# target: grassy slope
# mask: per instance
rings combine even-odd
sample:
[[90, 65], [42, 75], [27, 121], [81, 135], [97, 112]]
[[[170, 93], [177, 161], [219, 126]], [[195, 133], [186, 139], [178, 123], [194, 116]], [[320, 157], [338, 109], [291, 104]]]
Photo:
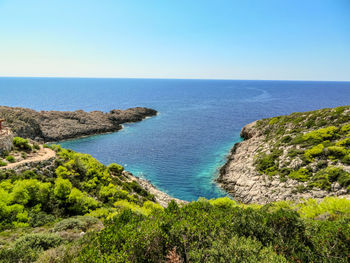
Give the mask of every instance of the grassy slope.
[[[295, 179], [302, 182], [307, 182], [307, 188], [311, 188], [315, 187], [331, 191], [333, 186], [337, 185], [345, 190], [350, 191], [350, 165], [350, 105], [331, 109], [325, 109], [308, 112], [298, 113], [294, 113], [290, 115], [264, 119], [257, 122], [257, 128], [261, 130], [265, 136], [265, 145], [268, 145], [267, 149], [262, 147], [260, 152], [256, 157], [256, 167], [260, 172], [273, 176], [279, 176], [282, 181], [287, 177]], [[299, 189], [300, 192], [308, 189]]]

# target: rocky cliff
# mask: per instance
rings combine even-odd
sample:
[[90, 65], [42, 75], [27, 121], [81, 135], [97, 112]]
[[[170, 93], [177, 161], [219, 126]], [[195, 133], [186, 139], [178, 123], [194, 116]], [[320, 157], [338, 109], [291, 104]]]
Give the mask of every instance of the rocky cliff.
[[135, 122], [140, 121], [147, 117], [156, 115], [157, 111], [152, 109], [140, 107], [132, 108], [125, 110], [111, 110], [108, 114], [100, 111], [87, 112], [80, 110], [72, 112], [66, 111], [37, 111], [25, 108], [20, 108], [0, 106], [0, 118], [6, 119], [5, 126], [10, 128], [18, 136], [46, 142], [51, 141], [56, 141], [90, 135], [117, 131], [122, 128], [121, 124], [128, 122]]
[[0, 130], [0, 154], [5, 151], [10, 151], [12, 147], [13, 134], [10, 129], [5, 128], [5, 129]]
[[242, 129], [241, 134], [244, 141], [236, 144], [229, 155], [227, 162], [221, 169], [217, 181], [235, 200], [245, 203], [266, 203], [281, 200], [297, 200], [301, 198], [321, 198], [327, 196], [339, 196], [350, 198], [350, 106], [345, 106], [332, 109], [324, 109], [310, 112], [300, 113], [260, 120], [247, 125]]

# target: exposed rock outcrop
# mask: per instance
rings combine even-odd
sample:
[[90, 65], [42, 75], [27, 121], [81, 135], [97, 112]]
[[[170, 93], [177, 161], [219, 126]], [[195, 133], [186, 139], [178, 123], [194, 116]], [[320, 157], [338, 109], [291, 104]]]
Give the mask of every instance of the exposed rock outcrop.
[[0, 131], [0, 154], [5, 151], [10, 151], [12, 147], [12, 143], [14, 136], [10, 129], [4, 128], [1, 130]]
[[11, 128], [15, 135], [26, 138], [30, 138], [34, 140], [47, 142], [52, 141], [57, 141], [91, 135], [117, 131], [122, 128], [121, 124], [128, 122], [135, 122], [143, 120], [144, 118], [156, 115], [157, 111], [152, 109], [140, 107], [132, 108], [125, 110], [111, 110], [108, 114], [100, 111], [87, 112], [80, 110], [72, 112], [66, 111], [37, 111], [25, 108], [20, 108], [0, 106], [0, 118], [6, 119], [5, 126]]
[[167, 207], [169, 203], [173, 200], [179, 204], [185, 204], [189, 202], [172, 197], [166, 193], [161, 191], [148, 181], [135, 176], [132, 173], [125, 171], [123, 173], [124, 176], [128, 177], [132, 180], [136, 181], [143, 188], [155, 196], [156, 201], [163, 207]]
[[[341, 187], [338, 182], [330, 181], [329, 189], [320, 189], [311, 185], [326, 179], [321, 178], [318, 172], [325, 171], [321, 164], [331, 167], [340, 168], [348, 172], [348, 165], [343, 163], [342, 160], [335, 160], [332, 156], [328, 157], [326, 151], [317, 156], [312, 160], [305, 160], [305, 153], [310, 145], [308, 141], [298, 144], [297, 140], [303, 139], [303, 134], [320, 128], [336, 125], [340, 134], [344, 128], [348, 126], [349, 112], [347, 107], [339, 109], [326, 109], [318, 111], [306, 113], [295, 113], [294, 115], [284, 116], [256, 121], [245, 126], [241, 131], [241, 137], [245, 140], [235, 144], [229, 155], [226, 163], [221, 169], [217, 181], [222, 188], [232, 195], [235, 200], [244, 203], [257, 203], [264, 204], [275, 201], [284, 200], [297, 200], [301, 198], [322, 198], [328, 196], [341, 196], [346, 198], [350, 198], [349, 192], [344, 185]], [[269, 164], [272, 168], [267, 169], [263, 172], [258, 170], [256, 160], [260, 155], [271, 156], [274, 160]], [[288, 173], [302, 171], [298, 169], [304, 169], [308, 174], [309, 178], [302, 180], [296, 180]], [[342, 135], [335, 135], [331, 141], [325, 141], [324, 145], [338, 145]], [[316, 121], [313, 127], [309, 126], [310, 118], [313, 120], [319, 118], [320, 122]], [[333, 116], [328, 123], [323, 116]], [[279, 153], [275, 156], [272, 154], [273, 150]], [[333, 158], [332, 161], [327, 163], [327, 158]], [[290, 123], [297, 118], [299, 118], [298, 122]], [[321, 114], [321, 118], [317, 116]]]

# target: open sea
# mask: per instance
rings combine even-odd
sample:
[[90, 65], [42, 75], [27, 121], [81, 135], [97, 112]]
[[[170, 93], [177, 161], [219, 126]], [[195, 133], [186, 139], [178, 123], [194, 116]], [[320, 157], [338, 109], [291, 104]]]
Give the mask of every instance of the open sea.
[[229, 80], [182, 80], [160, 79], [94, 79], [72, 78], [2, 78], [0, 80], [0, 105], [26, 107], [38, 110], [67, 110], [71, 111], [81, 109], [88, 111], [98, 110], [105, 111], [140, 106], [153, 108], [159, 111], [159, 115], [137, 123], [125, 124], [123, 130], [114, 133], [61, 142], [63, 147], [90, 154], [105, 164], [117, 162], [136, 175], [147, 179], [160, 189], [175, 197], [189, 201], [198, 199], [199, 197], [214, 198], [226, 195], [217, 186], [214, 181], [220, 167], [224, 164], [226, 156], [235, 143], [241, 140], [239, 134], [244, 125], [258, 119], [297, 112], [350, 104], [350, 82], [263, 81]]

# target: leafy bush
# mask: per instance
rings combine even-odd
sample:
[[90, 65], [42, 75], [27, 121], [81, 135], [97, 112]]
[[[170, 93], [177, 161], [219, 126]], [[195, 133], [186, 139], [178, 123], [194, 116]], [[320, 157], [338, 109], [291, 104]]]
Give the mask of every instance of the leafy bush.
[[1, 160], [0, 161], [0, 167], [5, 166], [7, 166], [7, 163]]
[[34, 262], [38, 258], [39, 254], [45, 250], [50, 249], [48, 248], [56, 247], [62, 243], [62, 239], [59, 236], [51, 234], [28, 234], [16, 240], [13, 247], [8, 248], [0, 249], [0, 261], [5, 263], [9, 262], [13, 263], [18, 262]]
[[84, 214], [98, 207], [98, 203], [94, 198], [90, 197], [87, 193], [83, 192], [76, 188], [72, 188], [72, 189], [68, 197], [69, 208], [68, 208], [74, 215], [77, 214]]
[[273, 117], [275, 118], [271, 118], [270, 122], [269, 120], [269, 125], [273, 125], [279, 121], [279, 118], [277, 117]]
[[318, 156], [322, 154], [324, 147], [324, 145], [322, 144], [318, 144], [318, 145], [313, 147], [310, 149], [306, 150], [304, 154], [305, 156], [308, 161], [312, 161], [315, 156]]
[[59, 236], [52, 234], [29, 234], [22, 237], [17, 240], [16, 241], [14, 245], [15, 248], [26, 249], [30, 248], [33, 249], [41, 249], [45, 250], [52, 247], [58, 246], [62, 241], [62, 240]]
[[350, 154], [346, 154], [348, 155], [345, 155], [341, 161], [342, 161], [342, 163], [349, 165], [350, 165]]
[[255, 163], [256, 165], [257, 170], [261, 172], [265, 172], [267, 169], [275, 167], [275, 157], [271, 154], [264, 154], [258, 158]]
[[336, 143], [337, 146], [350, 146], [350, 138], [346, 138], [342, 140], [341, 140]]
[[32, 148], [29, 143], [27, 139], [25, 139], [18, 137], [14, 137], [13, 141], [13, 145], [17, 148], [21, 150], [28, 151], [32, 150]]
[[346, 124], [341, 127], [341, 132], [346, 133], [350, 131], [350, 123], [348, 124]]
[[55, 181], [54, 193], [56, 197], [64, 200], [67, 199], [70, 194], [72, 189], [72, 185], [70, 181], [68, 179], [64, 179], [60, 177], [58, 177]]
[[34, 210], [29, 213], [29, 222], [30, 226], [35, 227], [43, 226], [44, 225], [52, 222], [56, 219], [54, 215], [50, 214], [46, 214], [48, 213], [42, 211]]
[[17, 162], [16, 161], [16, 160], [12, 155], [8, 155], [6, 158], [7, 161], [11, 163]]
[[325, 197], [323, 200], [319, 201], [312, 199], [305, 200], [301, 202], [297, 203], [293, 209], [297, 209], [298, 213], [304, 218], [314, 219], [323, 214], [328, 214], [334, 218], [342, 217], [346, 216], [350, 216], [350, 200], [343, 198], [329, 197]]
[[24, 160], [25, 159], [27, 158], [27, 153], [23, 152], [22, 151], [21, 156]]
[[330, 146], [329, 148], [328, 146], [329, 155], [331, 155], [337, 157], [341, 157], [345, 156], [347, 152], [345, 148], [340, 146]]
[[85, 216], [87, 217], [82, 217], [70, 218], [64, 219], [54, 225], [54, 231], [58, 232], [63, 231], [69, 229], [77, 229], [85, 231], [91, 225], [97, 223], [98, 220], [95, 218]]
[[289, 135], [287, 135], [285, 136], [281, 139], [282, 144], [283, 143], [287, 143], [291, 142], [293, 138]]
[[311, 173], [310, 171], [304, 168], [301, 168], [297, 171], [292, 171], [288, 176], [293, 179], [303, 182], [307, 182], [309, 180]]
[[40, 150], [40, 145], [36, 143], [33, 144], [33, 149], [38, 150]]
[[[313, 221], [302, 219], [290, 204], [286, 203], [273, 204], [252, 208], [248, 205], [244, 208], [237, 206], [231, 200], [223, 199], [213, 205], [214, 201], [202, 200], [179, 207], [173, 202], [164, 210], [155, 211], [146, 217], [139, 213], [135, 214], [129, 210], [125, 210], [114, 218], [102, 231], [86, 237], [82, 243], [86, 244], [80, 252], [78, 258], [78, 262], [163, 262], [176, 250], [177, 258], [187, 262], [325, 262], [347, 262], [350, 249], [348, 245], [350, 234], [348, 224], [341, 219], [333, 221]], [[304, 204], [300, 208], [304, 214], [309, 204]]]
[[341, 186], [346, 186], [350, 185], [350, 174], [343, 170], [342, 168], [330, 166], [317, 172], [310, 182], [310, 186], [314, 186], [323, 189], [327, 190], [331, 190], [331, 184], [334, 182], [338, 181]]
[[123, 171], [124, 170], [123, 166], [120, 165], [115, 163], [110, 164], [107, 168], [108, 168], [108, 170], [117, 175], [120, 175]]
[[311, 140], [309, 141], [318, 142], [322, 142], [322, 141], [334, 138], [335, 135], [338, 129], [337, 127], [333, 126], [328, 126], [330, 127], [323, 128], [313, 131], [310, 132], [303, 135], [303, 139], [306, 141]]
[[0, 157], [5, 158], [9, 155], [9, 151], [5, 150], [2, 150], [4, 151], [0, 152]]

